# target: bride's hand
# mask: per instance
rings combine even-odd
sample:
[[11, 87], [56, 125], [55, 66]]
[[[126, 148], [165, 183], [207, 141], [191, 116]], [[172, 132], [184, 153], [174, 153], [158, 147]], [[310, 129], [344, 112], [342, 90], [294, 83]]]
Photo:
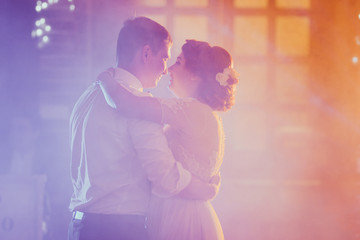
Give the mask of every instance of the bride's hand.
[[129, 117], [142, 119], [159, 123], [161, 123], [162, 117], [162, 109], [160, 103], [157, 99], [150, 97], [139, 97], [133, 94], [133, 92], [136, 94], [136, 91], [131, 91], [131, 88], [126, 88], [126, 84], [122, 85], [123, 81], [121, 79], [115, 80], [115, 68], [110, 68], [105, 71], [99, 74], [97, 79], [97, 83], [101, 90], [103, 94], [108, 105], [116, 110], [123, 115]]
[[133, 106], [128, 102], [134, 102], [134, 98], [133, 94], [126, 89], [119, 83], [114, 79], [115, 72], [115, 68], [110, 68], [105, 71], [99, 74], [97, 78], [97, 81], [109, 106], [116, 109], [123, 114], [127, 115], [134, 117], [133, 110]]
[[97, 78], [99, 84], [100, 84], [106, 88], [108, 88], [114, 84], [115, 82], [114, 77], [115, 73], [115, 69], [113, 68], [108, 68], [108, 69], [100, 73]]
[[126, 102], [126, 100], [130, 100], [129, 98], [133, 95], [114, 79], [115, 73], [115, 69], [113, 68], [108, 68], [107, 70], [99, 74], [97, 78], [98, 79], [98, 83], [101, 87], [104, 94], [104, 95], [108, 95], [116, 101], [117, 105], [119, 104], [121, 105], [123, 101]]
[[113, 108], [117, 108], [116, 99], [116, 90], [115, 90], [118, 84], [116, 82], [114, 78], [115, 73], [115, 69], [113, 68], [108, 68], [108, 69], [98, 75], [96, 83], [99, 85], [108, 104], [110, 106]]
[[220, 183], [220, 179], [216, 179], [212, 180], [215, 182], [206, 182], [199, 179], [193, 176], [190, 181], [189, 185], [183, 190], [178, 194], [181, 198], [188, 199], [197, 200], [201, 200], [205, 201], [213, 199], [217, 194], [219, 189]]

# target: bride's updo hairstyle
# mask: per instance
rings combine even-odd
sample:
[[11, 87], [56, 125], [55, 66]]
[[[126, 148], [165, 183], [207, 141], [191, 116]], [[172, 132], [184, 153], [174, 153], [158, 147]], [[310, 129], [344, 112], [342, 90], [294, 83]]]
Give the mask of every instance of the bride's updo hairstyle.
[[238, 75], [232, 66], [232, 56], [224, 49], [217, 46], [212, 47], [206, 42], [191, 40], [186, 40], [186, 43], [181, 47], [185, 58], [185, 67], [201, 79], [198, 90], [197, 97], [198, 95], [198, 100], [207, 104], [214, 110], [219, 111], [228, 111], [234, 104], [235, 100], [235, 96], [234, 96], [236, 84], [238, 83]]

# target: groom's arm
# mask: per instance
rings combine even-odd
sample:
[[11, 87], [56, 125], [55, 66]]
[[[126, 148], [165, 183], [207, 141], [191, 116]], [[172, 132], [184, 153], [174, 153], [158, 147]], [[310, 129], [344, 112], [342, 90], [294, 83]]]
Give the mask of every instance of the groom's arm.
[[181, 163], [175, 161], [174, 157], [169, 147], [162, 128], [162, 125], [151, 122], [133, 119], [128, 121], [128, 130], [130, 134], [134, 149], [142, 166], [145, 171], [150, 182], [151, 182], [152, 192], [160, 196], [166, 197], [178, 194], [180, 192], [190, 184], [192, 178], [190, 172], [183, 168]]
[[191, 175], [191, 173], [185, 169], [183, 167], [181, 163], [176, 161], [171, 151], [168, 146], [167, 141], [163, 132], [162, 125], [146, 121], [138, 120], [131, 120], [128, 127], [132, 140], [135, 149], [149, 180], [152, 184], [152, 191], [155, 195], [166, 197], [178, 194], [178, 196], [185, 199], [200, 200], [209, 200], [215, 197], [218, 191], [220, 183], [220, 175], [216, 175], [208, 182], [203, 181]]
[[192, 174], [182, 167], [182, 164], [175, 160], [171, 151], [168, 146], [167, 142], [162, 129], [162, 125], [140, 120], [131, 120], [128, 128], [136, 151], [139, 159], [147, 174], [148, 178], [152, 184], [152, 192], [159, 196], [167, 197], [178, 194], [178, 196], [185, 199], [198, 200], [209, 200], [215, 197], [219, 189], [220, 175], [216, 175], [208, 182], [203, 181], [191, 175]]

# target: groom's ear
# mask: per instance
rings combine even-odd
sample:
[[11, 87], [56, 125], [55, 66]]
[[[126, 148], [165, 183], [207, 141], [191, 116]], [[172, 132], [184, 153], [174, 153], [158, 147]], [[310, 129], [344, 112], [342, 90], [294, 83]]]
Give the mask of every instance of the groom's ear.
[[145, 45], [142, 50], [142, 59], [144, 63], [147, 63], [152, 55], [152, 50], [150, 46], [149, 45]]

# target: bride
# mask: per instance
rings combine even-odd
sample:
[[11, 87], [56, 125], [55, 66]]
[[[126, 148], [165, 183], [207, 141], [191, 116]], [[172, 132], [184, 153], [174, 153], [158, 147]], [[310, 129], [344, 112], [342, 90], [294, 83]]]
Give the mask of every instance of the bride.
[[[178, 98], [165, 99], [148, 97], [137, 97], [115, 83], [111, 73], [114, 69], [101, 73], [98, 78], [99, 83], [106, 98], [110, 100], [121, 114], [156, 122], [166, 125], [164, 130], [167, 138], [168, 144], [173, 153], [176, 160], [182, 163], [185, 168], [193, 175], [205, 181], [209, 181], [219, 174], [224, 152], [224, 134], [221, 120], [218, 114], [219, 111], [228, 111], [234, 103], [235, 86], [238, 82], [238, 75], [234, 69], [231, 55], [223, 48], [216, 46], [211, 46], [206, 42], [187, 40], [182, 47], [182, 52], [177, 58], [176, 63], [168, 68], [171, 78], [169, 87]], [[192, 200], [187, 198], [182, 198], [180, 194], [169, 197], [164, 197], [153, 194], [149, 209], [148, 228], [150, 239], [163, 240], [213, 240], [224, 239], [223, 232], [217, 215], [209, 201]]]

